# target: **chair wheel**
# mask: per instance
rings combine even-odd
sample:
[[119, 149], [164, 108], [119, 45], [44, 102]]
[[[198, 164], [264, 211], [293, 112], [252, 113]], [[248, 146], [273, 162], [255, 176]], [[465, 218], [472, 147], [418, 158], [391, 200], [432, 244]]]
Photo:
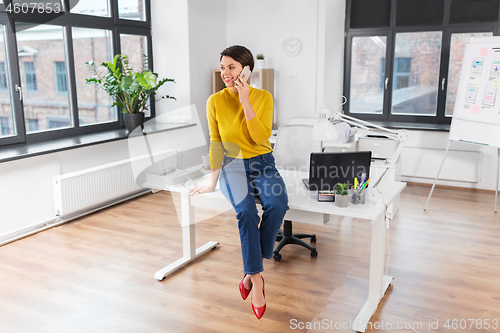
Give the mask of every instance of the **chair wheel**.
[[277, 253], [273, 255], [273, 257], [276, 261], [280, 261], [282, 257], [283, 256], [279, 253]]
[[312, 238], [311, 236], [310, 242], [312, 243], [316, 243], [316, 237], [315, 234]]
[[318, 255], [318, 254], [317, 250], [311, 250], [311, 257], [312, 257], [316, 258]]

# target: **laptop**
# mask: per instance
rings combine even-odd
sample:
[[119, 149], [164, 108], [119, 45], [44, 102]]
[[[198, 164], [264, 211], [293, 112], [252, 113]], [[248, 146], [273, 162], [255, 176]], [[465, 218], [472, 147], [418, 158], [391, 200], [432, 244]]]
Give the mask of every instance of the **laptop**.
[[371, 151], [356, 151], [354, 152], [333, 152], [311, 153], [310, 158], [309, 179], [303, 179], [303, 183], [309, 190], [314, 191], [322, 190], [325, 191], [333, 191], [336, 183], [345, 183], [349, 186], [353, 186], [355, 176], [360, 182], [363, 173], [366, 173], [366, 179], [370, 178]]

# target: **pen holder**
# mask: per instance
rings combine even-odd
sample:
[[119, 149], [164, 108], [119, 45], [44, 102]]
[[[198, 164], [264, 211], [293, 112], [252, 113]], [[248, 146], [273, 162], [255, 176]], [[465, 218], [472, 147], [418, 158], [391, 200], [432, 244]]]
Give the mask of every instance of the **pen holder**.
[[360, 190], [355, 190], [354, 188], [350, 188], [352, 189], [349, 189], [349, 197], [350, 203], [355, 204], [363, 204], [365, 203], [366, 189]]

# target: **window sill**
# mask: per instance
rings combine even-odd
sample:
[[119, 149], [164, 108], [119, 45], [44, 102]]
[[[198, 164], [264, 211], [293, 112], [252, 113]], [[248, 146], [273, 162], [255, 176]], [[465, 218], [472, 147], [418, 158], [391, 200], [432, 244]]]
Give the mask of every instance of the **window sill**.
[[450, 124], [421, 123], [407, 122], [402, 122], [380, 121], [369, 121], [369, 122], [379, 126], [385, 127], [391, 129], [397, 129], [418, 130], [441, 131], [450, 131]]
[[[130, 133], [124, 128], [91, 134], [79, 135], [44, 142], [15, 144], [0, 148], [0, 163], [6, 162], [53, 153], [73, 149], [85, 147], [119, 140], [127, 139]], [[156, 124], [154, 128], [150, 128], [146, 127], [145, 134], [151, 134], [188, 127], [197, 125], [195, 124]]]

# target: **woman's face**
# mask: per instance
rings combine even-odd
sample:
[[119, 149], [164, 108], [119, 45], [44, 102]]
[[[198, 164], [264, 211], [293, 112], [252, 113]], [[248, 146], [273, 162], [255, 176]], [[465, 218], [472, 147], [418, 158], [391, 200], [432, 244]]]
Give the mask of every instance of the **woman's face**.
[[221, 69], [221, 77], [222, 79], [225, 83], [227, 87], [234, 87], [234, 82], [238, 76], [241, 72], [243, 68], [241, 64], [230, 57], [226, 56], [223, 56], [220, 63]]

